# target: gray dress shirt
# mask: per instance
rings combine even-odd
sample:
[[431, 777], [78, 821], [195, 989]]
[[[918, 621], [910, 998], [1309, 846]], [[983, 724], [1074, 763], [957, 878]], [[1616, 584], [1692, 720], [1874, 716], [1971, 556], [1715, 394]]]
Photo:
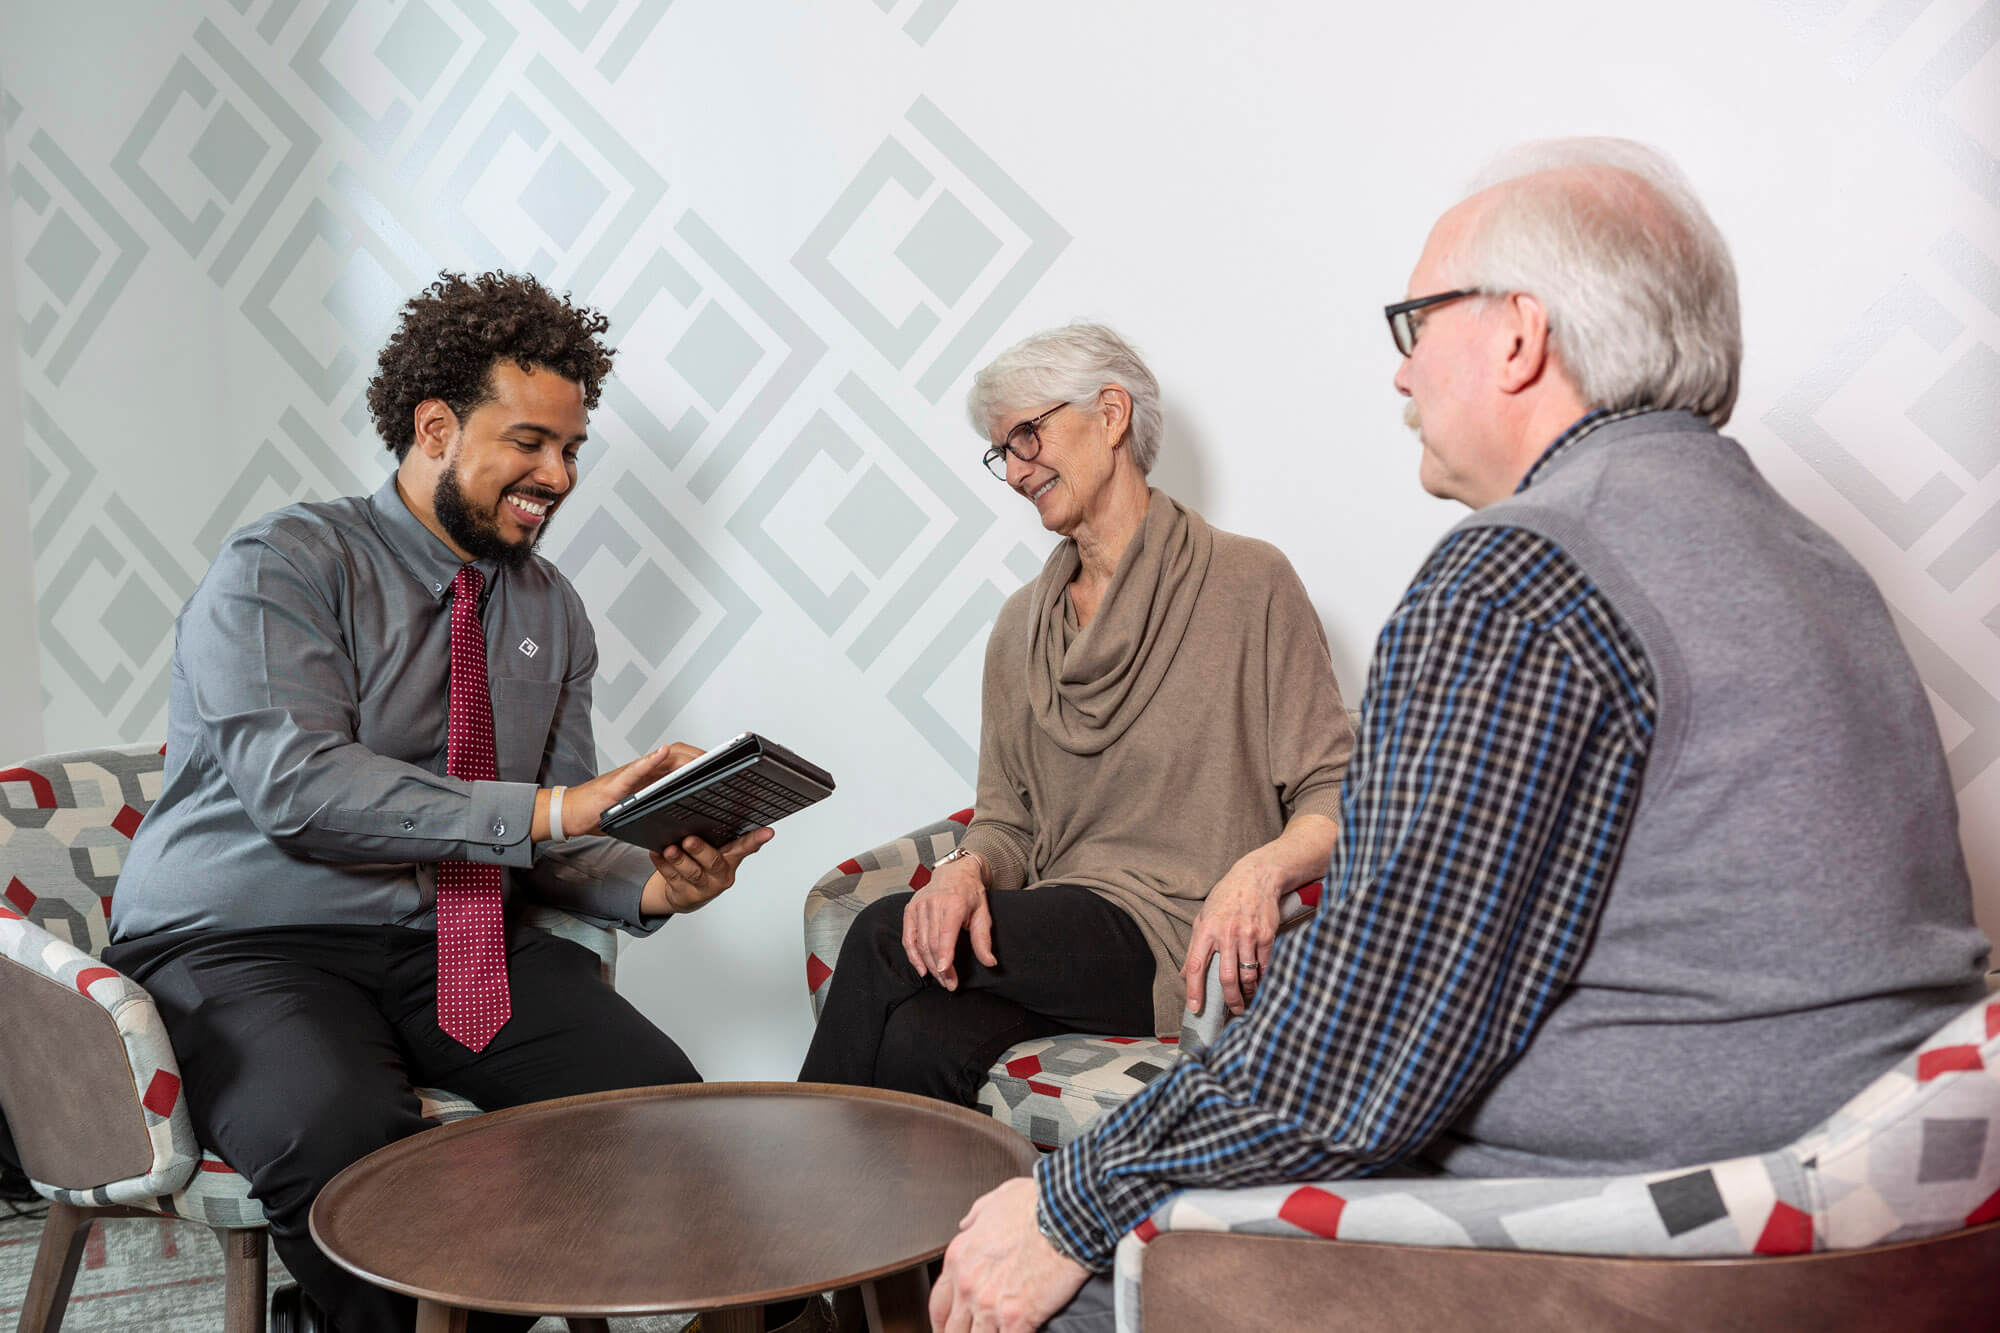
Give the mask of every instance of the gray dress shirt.
[[137, 832], [112, 902], [112, 936], [120, 941], [167, 931], [315, 924], [388, 924], [433, 928], [434, 863], [448, 859], [500, 864], [510, 906], [523, 896], [637, 931], [655, 929], [665, 918], [642, 918], [638, 903], [652, 864], [643, 850], [602, 836], [535, 845], [529, 835], [537, 787], [585, 782], [598, 771], [589, 712], [597, 648], [580, 597], [551, 563], [535, 557], [516, 570], [478, 561], [487, 589], [480, 617], [486, 639], [499, 781], [475, 782], [445, 776], [452, 581], [462, 561], [403, 504], [393, 475], [372, 497], [293, 505], [232, 534], [176, 622], [163, 790]]

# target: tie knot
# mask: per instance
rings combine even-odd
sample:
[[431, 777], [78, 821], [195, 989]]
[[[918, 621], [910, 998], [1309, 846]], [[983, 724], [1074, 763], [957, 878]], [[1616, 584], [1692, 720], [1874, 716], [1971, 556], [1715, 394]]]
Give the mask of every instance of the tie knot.
[[454, 598], [459, 602], [476, 606], [477, 602], [483, 591], [484, 576], [474, 564], [463, 564], [454, 579], [453, 586]]

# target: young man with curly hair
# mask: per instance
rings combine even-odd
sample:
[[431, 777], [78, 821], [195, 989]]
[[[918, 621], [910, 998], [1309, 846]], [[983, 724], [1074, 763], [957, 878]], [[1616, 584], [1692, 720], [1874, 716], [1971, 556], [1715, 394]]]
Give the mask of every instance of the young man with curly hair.
[[[369, 389], [369, 406], [397, 469], [372, 496], [288, 506], [232, 534], [177, 622], [163, 791], [138, 832], [113, 900], [111, 962], [151, 991], [178, 1054], [196, 1135], [249, 1180], [285, 1266], [340, 1329], [410, 1328], [414, 1304], [345, 1273], [313, 1245], [306, 1215], [320, 1188], [351, 1161], [428, 1125], [412, 1087], [443, 1086], [489, 1109], [565, 1095], [699, 1079], [682, 1050], [603, 982], [595, 954], [518, 921], [526, 903], [547, 903], [642, 934], [720, 894], [769, 829], [716, 849], [695, 839], [651, 853], [597, 834], [609, 805], [699, 752], [672, 744], [599, 775], [589, 713], [596, 643], [578, 594], [533, 548], [577, 483], [577, 456], [611, 359], [604, 316], [548, 292], [533, 277], [446, 274], [406, 305]], [[534, 1321], [493, 1319], [479, 1327], [523, 1327]]]

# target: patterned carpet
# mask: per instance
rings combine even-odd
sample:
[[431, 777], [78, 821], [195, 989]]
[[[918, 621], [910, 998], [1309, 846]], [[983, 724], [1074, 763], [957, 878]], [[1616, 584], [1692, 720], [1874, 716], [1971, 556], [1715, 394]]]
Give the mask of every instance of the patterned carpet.
[[[62, 1326], [65, 1333], [121, 1333], [142, 1328], [150, 1333], [214, 1333], [222, 1327], [222, 1257], [211, 1232], [197, 1225], [164, 1219], [122, 1219], [100, 1223], [92, 1229]], [[15, 1217], [0, 1201], [0, 1329], [10, 1329], [17, 1323], [39, 1239], [40, 1218]], [[683, 1316], [612, 1319], [614, 1333], [674, 1333], [688, 1321]], [[269, 1263], [272, 1287], [289, 1280], [274, 1255]], [[547, 1318], [535, 1325], [535, 1333], [560, 1333], [562, 1321]]]

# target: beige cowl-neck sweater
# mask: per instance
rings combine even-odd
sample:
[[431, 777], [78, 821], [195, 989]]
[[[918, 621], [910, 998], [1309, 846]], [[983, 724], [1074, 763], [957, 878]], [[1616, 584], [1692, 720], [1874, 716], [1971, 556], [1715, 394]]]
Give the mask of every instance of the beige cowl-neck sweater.
[[[1291, 815], [1314, 812], [1338, 821], [1341, 782], [1353, 745], [1353, 730], [1333, 675], [1323, 628], [1294, 570], [1278, 550], [1263, 542], [1216, 530], [1156, 488], [1139, 531], [1123, 554], [1093, 622], [1078, 629], [1066, 590], [1080, 568], [1076, 544], [1066, 539], [1052, 553], [1037, 581], [1010, 596], [997, 618], [986, 651], [977, 806], [963, 845], [985, 858], [998, 893], [1060, 881], [1085, 886], [1129, 912], [1146, 936], [1155, 956], [1154, 1016], [1160, 1036], [1178, 1032], [1186, 996], [1179, 975], [1196, 918], [1209, 891], [1243, 854], [1279, 836]], [[1005, 939], [995, 940], [1001, 967], [1006, 966]]]

